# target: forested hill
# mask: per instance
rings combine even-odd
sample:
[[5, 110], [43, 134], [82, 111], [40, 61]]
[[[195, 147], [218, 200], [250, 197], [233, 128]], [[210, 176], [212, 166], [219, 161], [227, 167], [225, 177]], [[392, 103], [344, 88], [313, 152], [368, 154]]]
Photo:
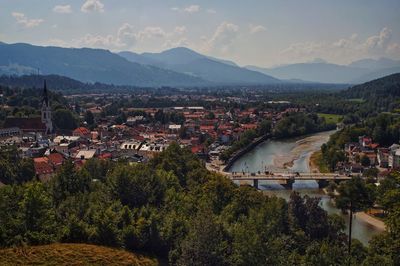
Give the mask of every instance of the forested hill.
[[47, 86], [52, 90], [56, 90], [63, 91], [63, 94], [75, 93], [98, 92], [121, 92], [135, 89], [139, 89], [139, 87], [118, 85], [99, 83], [86, 83], [75, 80], [64, 76], [54, 75], [36, 75], [12, 76], [4, 75], [0, 77], [0, 86], [3, 86], [13, 88], [20, 88], [24, 89], [37, 88], [42, 88], [44, 80], [46, 80]]
[[400, 97], [400, 73], [396, 73], [379, 79], [373, 80], [369, 82], [352, 87], [342, 92], [343, 96], [349, 99], [362, 99], [366, 101], [373, 100], [379, 97]]
[[0, 85], [11, 87], [16, 87], [25, 89], [28, 88], [39, 88], [43, 87], [43, 81], [46, 80], [48, 86], [56, 90], [82, 89], [90, 89], [93, 85], [89, 83], [83, 83], [79, 81], [70, 78], [57, 75], [35, 75], [13, 76], [4, 75], [0, 77]]

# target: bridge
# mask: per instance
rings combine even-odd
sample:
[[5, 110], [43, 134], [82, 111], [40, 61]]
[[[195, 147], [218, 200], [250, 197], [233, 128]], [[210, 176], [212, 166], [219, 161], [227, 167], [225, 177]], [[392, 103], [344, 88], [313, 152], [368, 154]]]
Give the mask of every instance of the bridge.
[[217, 167], [211, 164], [205, 164], [208, 170], [216, 172], [225, 176], [233, 181], [249, 181], [253, 182], [253, 186], [258, 189], [259, 181], [274, 181], [288, 189], [292, 189], [293, 183], [297, 180], [313, 180], [318, 182], [320, 189], [328, 185], [330, 181], [339, 182], [351, 179], [351, 176], [344, 175], [333, 173], [317, 173], [281, 172], [272, 172], [270, 171], [250, 173], [248, 172], [227, 172], [222, 170], [221, 167]]

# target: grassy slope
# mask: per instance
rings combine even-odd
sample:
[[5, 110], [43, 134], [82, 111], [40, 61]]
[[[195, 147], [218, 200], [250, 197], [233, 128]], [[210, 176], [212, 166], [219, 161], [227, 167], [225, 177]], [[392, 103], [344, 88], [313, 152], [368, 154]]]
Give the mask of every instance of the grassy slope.
[[22, 248], [10, 248], [0, 250], [0, 264], [5, 266], [8, 265], [136, 265], [140, 266], [149, 265], [158, 265], [158, 261], [155, 259], [132, 253], [122, 250], [100, 246], [84, 244], [50, 244], [52, 245], [33, 246]]

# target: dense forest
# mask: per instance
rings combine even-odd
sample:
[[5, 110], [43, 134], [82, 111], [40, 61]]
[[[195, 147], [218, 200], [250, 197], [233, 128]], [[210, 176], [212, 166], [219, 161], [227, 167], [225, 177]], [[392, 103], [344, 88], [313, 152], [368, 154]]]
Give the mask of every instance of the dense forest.
[[[329, 215], [320, 207], [318, 198], [302, 197], [294, 191], [288, 201], [275, 197], [269, 197], [248, 186], [238, 187], [224, 177], [206, 170], [202, 162], [187, 150], [172, 144], [167, 150], [146, 164], [130, 165], [123, 162], [114, 162], [92, 159], [79, 169], [70, 162], [64, 164], [50, 183], [16, 179], [0, 189], [0, 246], [37, 245], [56, 242], [79, 243], [90, 243], [150, 253], [166, 260], [174, 265], [378, 265], [394, 265], [399, 258], [400, 230], [398, 223], [400, 216], [399, 204], [392, 204], [388, 209], [389, 214], [387, 222], [390, 230], [372, 240], [369, 249], [353, 239], [350, 256], [347, 246], [347, 238], [343, 232], [344, 222], [338, 215]], [[381, 193], [391, 195], [398, 193], [399, 177], [394, 175]], [[8, 171], [18, 178], [20, 169], [13, 168]], [[8, 160], [18, 160], [18, 158], [3, 155], [1, 162]]]

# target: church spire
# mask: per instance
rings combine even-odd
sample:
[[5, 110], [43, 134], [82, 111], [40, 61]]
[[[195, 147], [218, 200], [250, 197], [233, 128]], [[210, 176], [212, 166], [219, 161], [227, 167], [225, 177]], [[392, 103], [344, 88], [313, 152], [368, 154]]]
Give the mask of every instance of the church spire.
[[44, 85], [42, 98], [42, 102], [47, 106], [49, 106], [49, 101], [48, 97], [47, 84], [45, 79], [44, 81]]
[[41, 116], [42, 122], [43, 123], [46, 125], [46, 134], [52, 134], [53, 130], [52, 119], [51, 108], [49, 102], [48, 92], [47, 87], [46, 80], [44, 80], [44, 85], [43, 89], [42, 102]]

